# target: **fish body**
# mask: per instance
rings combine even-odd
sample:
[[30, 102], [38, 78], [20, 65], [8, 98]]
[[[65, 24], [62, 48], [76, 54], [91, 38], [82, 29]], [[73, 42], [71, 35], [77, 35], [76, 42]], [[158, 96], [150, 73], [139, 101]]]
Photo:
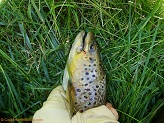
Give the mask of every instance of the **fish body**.
[[103, 68], [101, 64], [100, 56], [96, 42], [94, 39], [94, 35], [90, 32], [87, 33], [87, 34], [83, 31], [81, 31], [76, 37], [71, 49], [68, 59], [64, 74], [63, 81], [63, 86], [66, 91], [67, 98], [70, 105], [70, 108], [71, 112], [75, 113], [79, 111], [80, 112], [82, 112], [88, 109], [103, 105], [106, 103], [106, 76], [105, 76]]

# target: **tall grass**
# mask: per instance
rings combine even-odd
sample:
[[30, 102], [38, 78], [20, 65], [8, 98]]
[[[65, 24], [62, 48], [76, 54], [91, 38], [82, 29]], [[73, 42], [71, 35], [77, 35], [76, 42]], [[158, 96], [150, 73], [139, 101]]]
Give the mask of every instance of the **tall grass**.
[[92, 31], [95, 35], [101, 52], [101, 56], [107, 77], [108, 87], [107, 85], [108, 92], [107, 93], [108, 101], [112, 103], [117, 110], [120, 116], [119, 121], [123, 123], [150, 122], [155, 115], [164, 105], [164, 34], [164, 5], [163, 0], [149, 1], [148, 0], [126, 1], [114, 0], [116, 1], [106, 0], [101, 1], [97, 0], [81, 0], [77, 2], [72, 0], [56, 1], [50, 1], [46, 0], [38, 1], [31, 0], [11, 1], [7, 0], [0, 4], [0, 91], [0, 116], [6, 118], [28, 118], [33, 116], [34, 112], [40, 108], [51, 90], [60, 84], [67, 57], [69, 52], [69, 48], [74, 40], [75, 37], [80, 30]]

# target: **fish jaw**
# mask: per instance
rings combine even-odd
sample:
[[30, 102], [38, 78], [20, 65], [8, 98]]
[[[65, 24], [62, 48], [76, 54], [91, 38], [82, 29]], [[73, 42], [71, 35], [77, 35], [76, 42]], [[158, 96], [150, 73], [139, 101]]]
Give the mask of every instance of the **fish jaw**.
[[[78, 48], [81, 48], [83, 47], [83, 37], [85, 36], [85, 32], [83, 31], [82, 31], [79, 33], [78, 34], [75, 39], [74, 44], [73, 42], [72, 47], [69, 54], [68, 61], [67, 60], [68, 64], [79, 54], [77, 51]], [[82, 50], [83, 49], [81, 49], [81, 50]]]

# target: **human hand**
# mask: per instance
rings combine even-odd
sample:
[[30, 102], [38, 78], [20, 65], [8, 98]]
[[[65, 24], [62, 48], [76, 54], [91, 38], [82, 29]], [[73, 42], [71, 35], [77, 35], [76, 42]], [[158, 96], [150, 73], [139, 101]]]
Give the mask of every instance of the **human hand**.
[[[62, 87], [63, 86], [58, 86], [57, 88], [53, 89], [46, 101], [43, 103], [43, 107], [37, 111], [35, 113], [33, 117], [33, 123], [108, 123], [106, 122], [114, 123], [118, 123], [118, 114], [116, 110], [114, 109], [110, 103], [107, 103], [106, 106], [104, 105], [82, 112], [84, 113], [77, 112], [71, 119], [70, 117], [68, 103], [66, 100], [65, 95], [65, 93]], [[38, 119], [40, 120], [37, 120]]]

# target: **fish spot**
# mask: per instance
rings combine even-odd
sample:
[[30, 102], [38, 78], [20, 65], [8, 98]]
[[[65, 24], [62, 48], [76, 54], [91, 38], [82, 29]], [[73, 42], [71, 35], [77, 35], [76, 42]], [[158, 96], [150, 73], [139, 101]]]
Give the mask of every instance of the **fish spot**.
[[94, 62], [94, 59], [90, 57], [89, 59], [91, 64], [92, 63]]
[[93, 99], [92, 98], [88, 99], [92, 101]]
[[89, 75], [89, 73], [87, 72], [84, 74]]
[[85, 86], [89, 85], [87, 84], [86, 82]]
[[92, 95], [92, 93], [90, 92], [87, 94]]
[[93, 70], [90, 71], [93, 72]]
[[91, 105], [90, 101], [88, 104], [89, 105]]
[[91, 67], [91, 65], [88, 66]]
[[100, 86], [96, 85], [96, 89], [97, 88]]
[[97, 93], [94, 94], [97, 95]]
[[81, 92], [81, 90], [79, 89], [75, 89], [79, 92]]
[[83, 90], [90, 91], [90, 89], [88, 88]]
[[93, 81], [88, 82], [91, 84]]
[[96, 66], [96, 64], [93, 65]]
[[89, 78], [86, 79], [89, 80]]
[[84, 96], [85, 99], [87, 99], [87, 96]]
[[81, 78], [81, 80], [84, 80], [84, 78]]
[[82, 109], [78, 112], [82, 113], [84, 111]]
[[87, 68], [84, 69], [87, 70]]
[[84, 106], [84, 108], [87, 108], [87, 106]]
[[95, 72], [97, 72], [97, 69], [95, 69]]
[[92, 76], [93, 77], [95, 77], [94, 73]]

